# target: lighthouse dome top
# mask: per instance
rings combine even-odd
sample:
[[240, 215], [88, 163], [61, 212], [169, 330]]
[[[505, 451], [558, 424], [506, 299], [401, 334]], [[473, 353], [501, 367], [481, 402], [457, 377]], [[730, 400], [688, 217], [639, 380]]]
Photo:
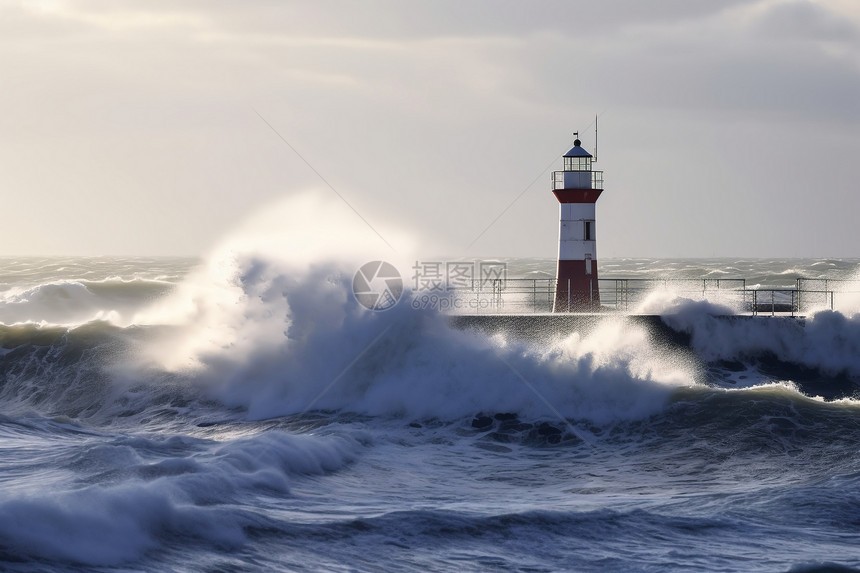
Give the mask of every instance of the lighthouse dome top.
[[589, 158], [593, 156], [585, 150], [585, 149], [581, 147], [581, 142], [578, 138], [574, 142], [574, 147], [569, 150], [563, 157], [587, 157]]

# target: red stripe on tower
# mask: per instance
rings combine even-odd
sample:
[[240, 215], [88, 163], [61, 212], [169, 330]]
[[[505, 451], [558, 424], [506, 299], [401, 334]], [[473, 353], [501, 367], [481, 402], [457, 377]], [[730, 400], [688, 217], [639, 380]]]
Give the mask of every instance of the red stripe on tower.
[[553, 172], [553, 192], [560, 204], [559, 245], [556, 292], [553, 312], [593, 312], [599, 310], [600, 304], [596, 250], [596, 202], [603, 190], [602, 171], [592, 171], [593, 156], [581, 147], [580, 139], [576, 139], [573, 148], [563, 156], [564, 170]]

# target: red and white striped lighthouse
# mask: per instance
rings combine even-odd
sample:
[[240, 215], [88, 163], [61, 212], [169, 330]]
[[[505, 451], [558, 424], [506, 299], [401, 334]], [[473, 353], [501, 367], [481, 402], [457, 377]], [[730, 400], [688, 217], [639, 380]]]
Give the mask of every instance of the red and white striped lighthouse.
[[553, 172], [553, 191], [560, 204], [559, 248], [556, 291], [553, 312], [595, 312], [600, 306], [596, 250], [596, 202], [603, 190], [602, 171], [592, 171], [593, 156], [581, 147], [581, 141], [576, 138], [573, 148], [563, 156], [564, 170]]

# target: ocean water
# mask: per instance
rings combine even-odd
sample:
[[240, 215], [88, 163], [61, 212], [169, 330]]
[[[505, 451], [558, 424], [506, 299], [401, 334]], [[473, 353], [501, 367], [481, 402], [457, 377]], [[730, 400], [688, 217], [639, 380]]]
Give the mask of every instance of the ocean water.
[[[203, 259], [25, 258], [0, 260], [0, 570], [7, 571], [849, 571], [860, 570], [860, 310], [846, 298], [843, 308], [812, 313], [803, 320], [719, 320], [707, 303], [675, 297], [657, 310], [669, 325], [692, 336], [689, 349], [658, 345], [641, 326], [622, 319], [607, 320], [588, 333], [572, 332], [548, 342], [454, 329], [433, 309], [413, 310], [408, 286], [399, 304], [381, 313], [365, 309], [351, 293], [356, 265], [316, 255], [297, 262], [245, 247]], [[601, 277], [743, 276], [752, 284], [791, 286], [795, 277], [857, 278], [859, 260], [684, 260], [620, 259], [601, 261]], [[507, 260], [509, 276], [553, 271], [553, 260]]]

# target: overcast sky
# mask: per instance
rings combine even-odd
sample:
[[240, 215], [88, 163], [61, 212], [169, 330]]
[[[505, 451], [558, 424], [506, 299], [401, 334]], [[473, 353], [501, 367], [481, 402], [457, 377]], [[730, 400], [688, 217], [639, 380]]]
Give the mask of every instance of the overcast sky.
[[0, 0], [0, 255], [202, 255], [245, 215], [304, 190], [339, 200], [314, 169], [373, 226], [407, 228], [427, 252], [458, 256], [556, 256], [559, 208], [550, 190], [550, 176], [579, 129], [585, 148], [594, 151], [594, 114], [601, 114], [597, 168], [605, 171], [605, 191], [597, 205], [598, 257], [767, 256], [860, 257], [860, 3], [856, 0], [576, 0], [521, 2], [494, 0], [370, 1], [196, 0]]

